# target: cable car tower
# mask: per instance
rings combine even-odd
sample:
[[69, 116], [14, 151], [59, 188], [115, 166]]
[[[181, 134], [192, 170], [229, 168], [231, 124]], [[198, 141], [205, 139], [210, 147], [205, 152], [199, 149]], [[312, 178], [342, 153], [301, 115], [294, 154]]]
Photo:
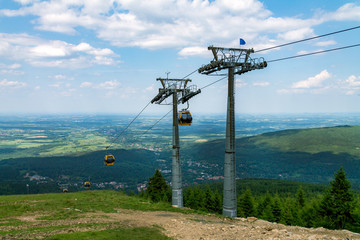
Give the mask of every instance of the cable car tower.
[[[226, 69], [228, 69], [228, 89], [227, 110], [226, 133], [225, 158], [224, 163], [224, 182], [223, 205], [223, 215], [229, 217], [233, 218], [237, 216], [236, 184], [236, 172], [235, 149], [235, 113], [234, 90], [234, 75], [236, 74], [240, 75], [253, 70], [265, 68], [267, 65], [263, 58], [252, 59], [249, 55], [255, 51], [251, 49], [226, 48], [210, 46], [207, 48], [212, 51], [214, 58], [209, 64], [203, 66], [198, 69], [199, 73], [208, 75], [212, 73]], [[219, 74], [223, 76], [227, 74]]]
[[[162, 85], [162, 88], [159, 88], [159, 92], [151, 101], [151, 103], [161, 104], [167, 98], [172, 95], [173, 99], [172, 103], [173, 107], [173, 132], [172, 143], [173, 147], [172, 156], [172, 206], [174, 207], [183, 208], [182, 178], [181, 172], [180, 153], [179, 128], [178, 113], [178, 104], [180, 103], [184, 104], [191, 98], [202, 91], [195, 86], [196, 85], [188, 86], [188, 83], [192, 81], [189, 79], [169, 79], [168, 77], [165, 79], [161, 78], [157, 78], [157, 81], [160, 81]], [[181, 97], [178, 100], [178, 95]]]

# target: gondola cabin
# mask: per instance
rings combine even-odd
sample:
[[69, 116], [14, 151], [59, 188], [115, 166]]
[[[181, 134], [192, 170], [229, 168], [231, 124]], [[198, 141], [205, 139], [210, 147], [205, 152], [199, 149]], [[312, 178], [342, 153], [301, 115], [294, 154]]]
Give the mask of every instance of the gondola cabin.
[[181, 125], [191, 125], [192, 121], [192, 116], [190, 112], [191, 111], [180, 111], [178, 114], [178, 124]]
[[90, 182], [85, 182], [84, 184], [84, 188], [87, 189], [89, 189], [91, 185]]
[[115, 161], [115, 157], [114, 156], [109, 154], [110, 155], [105, 155], [105, 156], [104, 160], [106, 165], [113, 165]]
[[67, 187], [66, 189], [65, 187], [63, 190], [63, 193], [67, 193], [68, 191]]

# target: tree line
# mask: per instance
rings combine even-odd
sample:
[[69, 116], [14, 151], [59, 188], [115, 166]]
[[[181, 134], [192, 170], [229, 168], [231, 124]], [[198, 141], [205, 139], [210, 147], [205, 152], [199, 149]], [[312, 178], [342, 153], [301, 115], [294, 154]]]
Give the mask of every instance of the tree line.
[[[360, 197], [352, 191], [350, 182], [346, 179], [346, 174], [341, 167], [334, 175], [334, 179], [330, 182], [330, 186], [322, 192], [312, 192], [307, 189], [304, 189], [300, 183], [296, 192], [289, 192], [288, 194], [275, 192], [258, 193], [257, 189], [252, 189], [248, 188], [238, 193], [237, 202], [237, 211], [238, 217], [254, 217], [273, 222], [281, 223], [287, 225], [293, 225], [307, 227], [323, 227], [331, 229], [346, 229], [360, 233]], [[222, 191], [214, 187], [210, 184], [203, 186], [202, 185], [186, 187], [183, 192], [184, 206], [197, 210], [221, 214], [222, 212]], [[150, 199], [155, 202], [160, 201], [164, 201], [171, 202], [171, 190], [162, 176], [160, 171], [156, 170], [154, 175], [150, 179], [148, 189], [140, 195]]]

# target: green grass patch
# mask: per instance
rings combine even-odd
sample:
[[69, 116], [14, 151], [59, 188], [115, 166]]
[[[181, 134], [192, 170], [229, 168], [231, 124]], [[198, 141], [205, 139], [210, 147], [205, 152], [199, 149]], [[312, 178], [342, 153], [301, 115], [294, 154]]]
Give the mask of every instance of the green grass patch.
[[45, 239], [54, 240], [72, 240], [72, 239], [76, 240], [78, 239], [87, 240], [116, 239], [129, 239], [134, 240], [139, 239], [168, 240], [172, 239], [162, 234], [160, 230], [155, 227], [151, 228], [143, 227], [137, 228], [120, 228], [108, 230], [101, 231], [81, 232], [74, 233], [70, 234], [60, 234], [54, 235]]
[[58, 230], [66, 229], [70, 229], [75, 226], [77, 228], [90, 228], [93, 230], [99, 229], [105, 225], [110, 225], [114, 227], [115, 228], [119, 227], [120, 223], [82, 223], [84, 224], [68, 225], [49, 226], [35, 227], [31, 227], [24, 229], [17, 229], [5, 231], [0, 231], [0, 235], [4, 235], [11, 234], [13, 235], [18, 234], [24, 234], [29, 235], [27, 234], [43, 233], [50, 232]]
[[346, 153], [356, 156], [360, 156], [360, 126], [338, 126], [340, 127], [324, 128], [318, 128], [295, 130], [287, 130], [271, 133], [262, 134], [252, 138], [257, 145], [261, 145], [264, 144], [272, 148], [274, 148], [284, 152], [306, 152], [312, 154], [322, 152], [331, 152], [335, 154]]
[[0, 218], [5, 218], [24, 215], [31, 213], [39, 213], [47, 216], [39, 217], [40, 220], [51, 220], [72, 219], [81, 217], [81, 213], [100, 211], [106, 213], [112, 213], [117, 211], [117, 209], [129, 209], [145, 211], [161, 211], [190, 212], [194, 211], [180, 209], [171, 207], [170, 203], [161, 202], [157, 203], [152, 203], [148, 200], [135, 196], [128, 196], [121, 192], [106, 190], [99, 191], [87, 191], [63, 194], [63, 193], [28, 195], [18, 195], [0, 196]]

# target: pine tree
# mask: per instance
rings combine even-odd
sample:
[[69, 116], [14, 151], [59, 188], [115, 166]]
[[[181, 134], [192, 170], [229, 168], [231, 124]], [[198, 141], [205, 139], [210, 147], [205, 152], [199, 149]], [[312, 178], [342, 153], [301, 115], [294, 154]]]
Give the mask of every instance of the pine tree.
[[297, 192], [296, 197], [297, 205], [301, 208], [305, 206], [305, 194], [301, 185], [300, 186]]
[[326, 193], [323, 198], [320, 204], [319, 214], [323, 217], [324, 223], [323, 223], [326, 227], [340, 229], [344, 228], [345, 224], [351, 220], [352, 220], [352, 212], [354, 208], [353, 201], [354, 197], [350, 190], [351, 186], [350, 182], [346, 179], [346, 175], [342, 167], [334, 174], [334, 180], [330, 182], [331, 187]]
[[272, 202], [272, 198], [270, 194], [268, 193], [270, 192], [267, 192], [264, 199], [258, 204], [257, 209], [257, 216], [261, 218], [262, 217], [263, 217], [265, 209], [269, 206], [270, 206], [271, 202]]
[[276, 195], [273, 202], [272, 207], [272, 212], [274, 217], [274, 221], [276, 222], [280, 222], [282, 215], [282, 211], [280, 199], [278, 195], [276, 193]]
[[148, 179], [150, 180], [147, 189], [148, 194], [151, 200], [155, 202], [158, 202], [165, 199], [165, 197], [169, 188], [169, 187], [158, 168], [156, 170], [153, 176]]
[[207, 211], [211, 212], [215, 212], [215, 206], [214, 195], [209, 186], [207, 186], [205, 193], [204, 206]]
[[241, 195], [238, 201], [238, 206], [239, 210], [238, 212], [240, 216], [245, 217], [254, 216], [255, 210], [254, 206], [254, 202], [251, 191], [248, 187], [245, 192]]

